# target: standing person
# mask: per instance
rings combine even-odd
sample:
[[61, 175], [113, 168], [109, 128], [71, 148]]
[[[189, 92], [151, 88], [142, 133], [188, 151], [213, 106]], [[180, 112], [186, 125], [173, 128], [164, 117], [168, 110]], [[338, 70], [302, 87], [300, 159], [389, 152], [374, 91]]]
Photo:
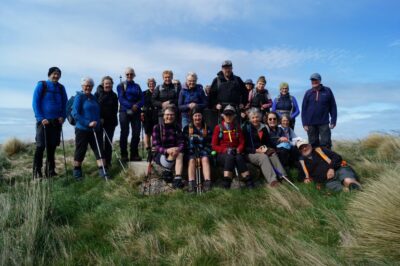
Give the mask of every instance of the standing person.
[[195, 161], [197, 156], [200, 157], [200, 161], [204, 179], [204, 183], [203, 188], [205, 192], [209, 191], [211, 188], [211, 175], [210, 162], [209, 158], [211, 154], [211, 139], [212, 133], [210, 128], [206, 124], [203, 120], [202, 110], [196, 108], [191, 111], [191, 120], [189, 124], [183, 129], [183, 134], [185, 138], [186, 144], [186, 154], [189, 160], [188, 175], [189, 185], [188, 192], [194, 192], [196, 187], [195, 175], [196, 167], [196, 163]]
[[[253, 83], [252, 79], [246, 79], [244, 83], [246, 88], [246, 92], [247, 94], [246, 99], [248, 99], [250, 93], [254, 88], [255, 84]], [[246, 111], [249, 110], [250, 107], [248, 103], [247, 103], [244, 109], [244, 110], [241, 111], [241, 116], [242, 120], [246, 120], [247, 118]], [[242, 122], [243, 124], [243, 121]]]
[[[183, 162], [184, 138], [181, 129], [176, 123], [176, 115], [175, 108], [171, 106], [167, 106], [164, 110], [162, 123], [155, 125], [153, 129], [152, 141], [155, 152], [155, 162], [164, 168], [163, 177], [166, 182], [172, 182], [174, 188], [183, 188], [182, 176]], [[172, 169], [175, 168], [175, 177], [173, 177]]]
[[265, 77], [264, 76], [260, 76], [257, 81], [256, 86], [253, 90], [249, 92], [248, 99], [248, 107], [251, 108], [256, 108], [260, 110], [263, 116], [268, 112], [269, 112], [272, 105], [272, 100], [268, 90], [265, 88], [267, 81]]
[[[117, 116], [118, 112], [118, 98], [117, 94], [113, 90], [113, 80], [110, 76], [106, 76], [102, 78], [101, 84], [97, 88], [95, 95], [100, 106], [100, 118], [101, 124], [105, 132], [103, 135], [104, 151], [105, 166], [108, 170], [111, 166], [112, 160], [112, 143], [115, 129], [118, 124], [118, 120]], [[107, 136], [104, 135], [107, 134]]]
[[254, 188], [254, 182], [247, 167], [243, 154], [245, 146], [245, 141], [243, 133], [240, 127], [239, 123], [235, 122], [236, 110], [233, 106], [229, 105], [225, 107], [222, 115], [223, 121], [214, 128], [212, 139], [212, 148], [218, 153], [217, 158], [218, 164], [223, 167], [223, 186], [225, 189], [229, 189], [231, 185], [234, 171], [237, 170], [237, 175], [240, 175], [245, 181], [248, 188]]
[[272, 111], [276, 112], [278, 115], [280, 119], [281, 119], [284, 114], [289, 115], [290, 119], [290, 127], [294, 130], [296, 117], [300, 114], [300, 111], [296, 98], [289, 93], [289, 84], [283, 81], [280, 85], [280, 94], [274, 99], [272, 107]]
[[186, 78], [186, 82], [179, 95], [178, 105], [181, 113], [182, 119], [182, 128], [189, 124], [191, 120], [190, 115], [192, 110], [197, 109], [201, 111], [207, 106], [207, 99], [204, 92], [203, 88], [201, 84], [197, 84], [197, 78], [198, 80], [197, 74], [193, 72], [189, 72]]
[[133, 68], [129, 67], [125, 69], [126, 80], [117, 86], [118, 97], [120, 105], [119, 116], [121, 130], [120, 139], [121, 159], [126, 162], [128, 161], [128, 152], [127, 148], [129, 132], [129, 126], [131, 126], [132, 133], [130, 147], [130, 154], [129, 161], [141, 161], [141, 157], [139, 156], [138, 147], [140, 139], [141, 127], [141, 109], [144, 103], [142, 91], [139, 85], [134, 82], [135, 72]]
[[[233, 74], [233, 69], [231, 60], [226, 60], [222, 63], [221, 70], [217, 73], [217, 77], [213, 81], [210, 89], [209, 98], [209, 108], [216, 110], [216, 114], [221, 113], [228, 104], [235, 108], [236, 114], [239, 115], [241, 109], [245, 107], [247, 103], [247, 91], [245, 86], [241, 78]], [[214, 123], [210, 126], [215, 126], [216, 121], [211, 121]]]
[[[102, 131], [100, 117], [100, 107], [95, 96], [91, 93], [94, 86], [94, 82], [92, 78], [88, 77], [85, 77], [81, 79], [82, 92], [78, 92], [74, 100], [72, 110], [72, 115], [76, 121], [75, 132], [75, 142], [74, 165], [73, 175], [78, 181], [82, 179], [83, 175], [81, 166], [86, 154], [88, 143], [95, 154], [99, 171], [99, 176], [106, 179], [109, 178], [107, 173], [103, 167], [105, 162], [102, 157], [103, 153], [102, 149], [103, 145]], [[96, 137], [98, 142], [98, 147], [96, 141]]]
[[321, 74], [315, 73], [310, 76], [312, 88], [306, 91], [302, 105], [302, 120], [303, 126], [308, 135], [309, 142], [314, 147], [322, 146], [330, 149], [332, 147], [331, 134], [331, 130], [336, 126], [337, 118], [337, 108], [335, 98], [331, 89], [321, 84]]
[[153, 78], [149, 78], [147, 83], [148, 89], [144, 93], [143, 119], [143, 125], [145, 134], [144, 137], [144, 143], [147, 151], [150, 152], [151, 148], [151, 137], [154, 125], [158, 123], [158, 115], [157, 110], [153, 107], [152, 100], [152, 96], [154, 92], [156, 85], [156, 80]]
[[177, 108], [178, 104], [178, 98], [179, 94], [178, 90], [179, 88], [174, 86], [172, 82], [173, 76], [173, 72], [170, 70], [166, 70], [162, 72], [163, 84], [159, 85], [156, 87], [152, 96], [152, 102], [153, 106], [158, 110], [158, 123], [162, 123], [163, 117], [163, 110], [169, 106], [173, 106], [173, 107]]
[[38, 82], [33, 95], [32, 105], [36, 119], [36, 148], [34, 158], [34, 170], [33, 168], [34, 177], [43, 177], [42, 170], [44, 149], [46, 149], [47, 155], [47, 160], [45, 173], [47, 177], [57, 176], [55, 169], [55, 152], [56, 148], [60, 143], [60, 138], [62, 127], [66, 117], [66, 105], [68, 98], [64, 86], [58, 82], [61, 77], [61, 70], [57, 67], [51, 67], [48, 72], [48, 80]]

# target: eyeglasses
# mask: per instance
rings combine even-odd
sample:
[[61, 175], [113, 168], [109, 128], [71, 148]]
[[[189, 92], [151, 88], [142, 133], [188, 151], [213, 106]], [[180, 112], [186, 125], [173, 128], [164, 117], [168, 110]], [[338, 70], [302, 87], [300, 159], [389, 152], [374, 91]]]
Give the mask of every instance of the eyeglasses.
[[278, 119], [276, 118], [268, 118], [268, 121], [276, 121]]
[[133, 73], [126, 73], [126, 76], [133, 76]]
[[163, 114], [166, 116], [175, 116], [175, 114]]

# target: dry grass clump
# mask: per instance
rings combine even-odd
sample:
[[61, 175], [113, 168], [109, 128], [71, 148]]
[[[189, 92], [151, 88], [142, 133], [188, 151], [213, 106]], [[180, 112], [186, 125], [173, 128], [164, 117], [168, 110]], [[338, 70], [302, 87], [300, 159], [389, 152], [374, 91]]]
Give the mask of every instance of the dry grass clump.
[[26, 146], [23, 142], [16, 138], [14, 138], [7, 140], [2, 146], [2, 148], [6, 155], [9, 157], [19, 153], [20, 152], [25, 150]]

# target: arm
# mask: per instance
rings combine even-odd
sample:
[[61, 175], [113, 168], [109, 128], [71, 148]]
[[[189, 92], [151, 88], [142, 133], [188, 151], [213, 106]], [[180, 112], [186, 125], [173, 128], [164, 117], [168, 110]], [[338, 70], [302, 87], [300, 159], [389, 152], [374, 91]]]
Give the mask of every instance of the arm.
[[328, 149], [324, 148], [322, 148], [323, 152], [331, 159], [331, 165], [330, 163], [329, 168], [335, 170], [335, 171], [339, 169], [341, 166], [342, 161], [342, 157], [338, 154]]
[[241, 100], [241, 104], [246, 105], [248, 101], [248, 97], [247, 90], [244, 83], [240, 77], [238, 77], [239, 84], [240, 88]]
[[309, 123], [306, 112], [307, 108], [308, 94], [308, 92], [306, 92], [303, 99], [302, 106], [301, 114], [302, 122], [303, 126], [308, 126]]
[[115, 115], [118, 113], [118, 97], [113, 91], [113, 103], [112, 110], [112, 114]]
[[162, 107], [162, 103], [159, 99], [160, 92], [159, 87], [160, 85], [156, 87], [152, 95], [152, 105], [155, 107], [157, 107], [161, 109]]
[[143, 107], [144, 105], [144, 96], [141, 88], [139, 84], [135, 84], [137, 87], [139, 95], [139, 97], [138, 95], [139, 99], [136, 103], [136, 104], [139, 109]]
[[62, 108], [61, 115], [62, 113], [62, 117], [65, 121], [66, 115], [66, 107], [68, 99], [68, 97], [64, 86], [62, 86]]
[[185, 143], [185, 139], [183, 135], [181, 130], [179, 130], [181, 129], [177, 130], [177, 140], [179, 152], [183, 152], [184, 151]]
[[125, 96], [124, 98], [123, 85], [121, 84], [120, 83], [117, 87], [118, 96], [118, 100], [119, 100], [121, 106], [122, 106], [126, 109], [131, 109], [132, 107], [132, 103], [129, 102]]
[[225, 146], [224, 148], [221, 144], [220, 146], [219, 134], [220, 128], [217, 124], [217, 126], [215, 126], [212, 137], [212, 149], [216, 151], [218, 153], [225, 153], [226, 151]]
[[42, 82], [38, 82], [35, 89], [33, 96], [32, 105], [33, 110], [35, 114], [35, 116], [38, 122], [43, 121], [41, 120], [45, 119], [44, 115], [42, 111], [41, 105], [42, 101], [43, 87]]
[[166, 154], [166, 150], [162, 147], [161, 135], [160, 134], [160, 129], [159, 125], [155, 125], [153, 128], [152, 137], [152, 145], [157, 153], [164, 154]]
[[83, 110], [83, 97], [86, 97], [83, 95], [77, 95], [74, 100], [72, 110], [72, 115], [77, 122], [78, 120], [80, 124], [87, 126], [89, 126], [90, 122], [91, 122], [90, 120], [85, 118], [82, 114]]
[[275, 98], [272, 103], [272, 106], [271, 111], [276, 112], [276, 110], [277, 98]]
[[251, 130], [249, 131], [247, 126], [245, 126], [244, 129], [245, 144], [245, 152], [249, 154], [252, 154], [256, 152], [256, 147], [253, 147], [253, 145], [251, 141], [251, 134], [252, 134]]
[[200, 84], [198, 88], [198, 92], [200, 97], [200, 102], [196, 105], [200, 108], [203, 109], [207, 107], [208, 103], [207, 96], [206, 96], [202, 86]]
[[215, 108], [218, 102], [217, 99], [217, 92], [218, 88], [217, 87], [218, 85], [217, 78], [214, 78], [214, 79], [211, 85], [210, 90], [209, 99], [208, 104], [210, 109]]
[[189, 110], [189, 104], [184, 104], [184, 94], [183, 96], [184, 89], [182, 89], [179, 94], [178, 105], [179, 110], [183, 112], [188, 112]]
[[337, 107], [334, 95], [333, 94], [331, 90], [331, 96], [330, 109], [331, 123], [332, 125], [336, 125], [337, 121]]
[[300, 111], [296, 98], [292, 96], [293, 104], [293, 111], [291, 115], [291, 119], [295, 119], [300, 113]]
[[266, 97], [266, 103], [262, 105], [263, 110], [264, 109], [267, 109], [271, 107], [272, 107], [273, 104], [272, 101], [271, 97], [268, 91], [265, 93], [267, 94]]

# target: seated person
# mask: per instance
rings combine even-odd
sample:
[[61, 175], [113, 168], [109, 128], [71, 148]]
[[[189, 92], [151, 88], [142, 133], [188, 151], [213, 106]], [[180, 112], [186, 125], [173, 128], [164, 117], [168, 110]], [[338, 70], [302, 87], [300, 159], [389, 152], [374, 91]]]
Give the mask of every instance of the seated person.
[[271, 143], [273, 148], [277, 150], [278, 156], [280, 160], [280, 161], [284, 167], [288, 167], [289, 165], [290, 158], [290, 153], [288, 153], [285, 149], [285, 147], [290, 149], [290, 145], [289, 140], [285, 135], [285, 134], [282, 128], [278, 126], [278, 115], [274, 112], [269, 112], [266, 116], [266, 123], [267, 125]]
[[188, 190], [190, 193], [194, 192], [197, 185], [195, 180], [196, 162], [196, 158], [201, 165], [204, 178], [204, 183], [203, 188], [205, 192], [209, 191], [211, 188], [211, 175], [209, 157], [211, 154], [211, 139], [212, 133], [209, 127], [204, 123], [202, 113], [200, 109], [194, 108], [191, 113], [191, 121], [188, 125], [184, 127], [183, 132], [185, 139], [186, 154], [189, 160], [188, 167], [188, 179], [189, 181], [188, 186], [189, 186]]
[[297, 146], [301, 154], [301, 162], [305, 176], [304, 183], [309, 183], [313, 181], [317, 184], [317, 189], [321, 189], [323, 183], [327, 189], [337, 192], [343, 191], [343, 188], [347, 188], [351, 190], [356, 189], [361, 189], [361, 185], [358, 181], [358, 177], [351, 167], [347, 166], [347, 164], [340, 155], [328, 149], [319, 147], [315, 148], [312, 147], [307, 140], [301, 140], [297, 142]]
[[233, 176], [233, 172], [235, 169], [239, 179], [239, 174], [243, 177], [248, 188], [254, 188], [254, 183], [249, 171], [248, 171], [243, 154], [245, 142], [243, 133], [238, 123], [235, 123], [236, 110], [233, 106], [227, 105], [224, 110], [222, 115], [223, 121], [214, 128], [212, 139], [212, 148], [218, 153], [217, 158], [218, 163], [224, 168], [224, 179], [223, 185], [226, 190], [230, 188]]
[[[163, 122], [154, 126], [152, 136], [152, 141], [153, 149], [155, 152], [155, 162], [164, 168], [163, 177], [167, 182], [173, 182], [173, 188], [182, 188], [183, 186], [182, 177], [183, 159], [184, 139], [181, 131], [178, 125], [176, 125], [175, 117], [176, 113], [174, 107], [170, 106], [164, 109], [163, 114]], [[173, 179], [172, 170], [175, 166], [175, 176]]]
[[247, 158], [249, 162], [260, 167], [263, 175], [272, 188], [279, 184], [276, 177], [286, 176], [286, 172], [280, 162], [275, 150], [272, 146], [269, 136], [267, 128], [264, 124], [261, 123], [262, 115], [260, 111], [255, 108], [251, 108], [248, 112], [248, 116], [250, 121], [243, 129], [245, 137], [245, 148], [247, 154], [248, 152]]
[[282, 164], [286, 166], [294, 166], [298, 167], [298, 159], [300, 155], [296, 146], [296, 142], [300, 139], [295, 133], [293, 129], [290, 126], [290, 116], [284, 113], [281, 117], [281, 123], [279, 127], [282, 129], [282, 136], [285, 138], [282, 138], [280, 143], [277, 145], [278, 151], [281, 155], [282, 160]]

